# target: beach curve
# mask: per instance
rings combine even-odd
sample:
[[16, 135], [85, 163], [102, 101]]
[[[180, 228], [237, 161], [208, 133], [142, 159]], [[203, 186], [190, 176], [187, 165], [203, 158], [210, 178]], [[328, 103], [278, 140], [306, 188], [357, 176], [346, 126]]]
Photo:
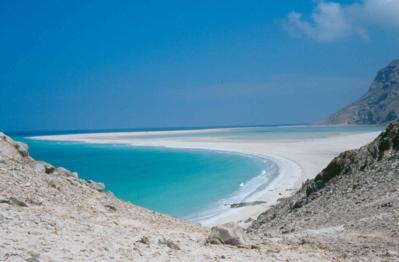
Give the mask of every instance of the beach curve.
[[198, 222], [206, 226], [211, 226], [235, 221], [245, 227], [261, 213], [271, 206], [276, 204], [280, 198], [287, 197], [300, 187], [303, 182], [315, 176], [330, 161], [342, 151], [359, 147], [373, 140], [380, 132], [362, 132], [353, 134], [339, 134], [325, 138], [305, 139], [287, 139], [283, 140], [267, 139], [259, 141], [218, 139], [212, 138], [175, 137], [144, 139], [140, 139], [142, 134], [136, 138], [125, 133], [107, 133], [105, 139], [103, 134], [82, 134], [47, 136], [33, 137], [33, 139], [53, 141], [63, 141], [108, 144], [121, 144], [135, 146], [147, 146], [186, 149], [194, 149], [211, 150], [243, 154], [262, 158], [277, 164], [280, 173], [262, 190], [245, 201], [265, 201], [260, 205], [253, 205], [236, 208], [231, 208], [218, 215]]

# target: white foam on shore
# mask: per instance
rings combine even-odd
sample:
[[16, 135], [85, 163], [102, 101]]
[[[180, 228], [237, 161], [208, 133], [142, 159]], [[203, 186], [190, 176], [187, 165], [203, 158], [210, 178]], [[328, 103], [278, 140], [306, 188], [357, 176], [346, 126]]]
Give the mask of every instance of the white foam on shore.
[[[107, 138], [103, 138], [98, 134], [87, 135], [83, 134], [41, 137], [42, 140], [83, 142], [88, 143], [123, 144], [135, 146], [148, 146], [187, 149], [200, 149], [211, 150], [228, 153], [235, 153], [262, 158], [265, 162], [272, 161], [278, 168], [278, 174], [268, 182], [264, 180], [258, 181], [264, 188], [248, 190], [247, 184], [251, 185], [250, 181], [243, 181], [244, 185], [240, 189], [247, 189], [246, 193], [240, 196], [243, 200], [248, 195], [247, 201], [261, 200], [268, 202], [264, 205], [247, 206], [240, 208], [231, 208], [225, 205], [223, 209], [216, 209], [214, 214], [209, 210], [210, 217], [203, 214], [198, 219], [205, 227], [230, 222], [242, 222], [250, 218], [255, 218], [271, 206], [276, 204], [279, 198], [290, 196], [307, 179], [311, 179], [336, 156], [343, 151], [359, 147], [373, 140], [381, 132], [365, 132], [352, 134], [338, 134], [325, 138], [302, 139], [288, 140], [278, 139], [248, 140], [240, 141], [225, 139], [205, 139], [169, 138], [149, 140], [129, 139], [114, 134]], [[261, 175], [252, 179], [263, 179]], [[193, 217], [192, 221], [199, 221]], [[228, 204], [241, 201], [233, 201]]]
[[279, 173], [279, 169], [277, 164], [270, 160], [262, 159], [262, 161], [265, 165], [264, 169], [262, 170], [260, 174], [254, 177], [247, 181], [241, 183], [239, 189], [228, 196], [218, 201], [205, 210], [198, 213], [192, 214], [184, 218], [190, 221], [199, 223], [205, 225], [209, 225], [213, 224], [213, 221], [217, 220], [222, 217], [229, 216], [231, 212], [236, 212], [236, 209], [233, 209], [229, 206], [232, 204], [255, 201], [259, 199], [268, 189], [268, 185], [277, 177]]
[[[204, 226], [208, 227], [233, 221], [236, 222], [244, 222], [248, 217], [256, 218], [260, 213], [276, 203], [278, 199], [287, 195], [287, 191], [298, 187], [298, 180], [301, 176], [303, 171], [297, 163], [285, 158], [271, 154], [267, 156], [263, 155], [251, 155], [254, 157], [261, 157], [265, 163], [270, 163], [270, 167], [266, 170], [263, 170], [260, 175], [253, 178], [246, 183], [250, 185], [241, 193], [235, 193], [231, 197], [221, 200], [216, 208], [206, 210], [195, 217], [187, 218], [190, 221], [199, 223]], [[238, 208], [231, 208], [228, 204], [244, 202], [251, 202], [254, 201], [263, 201], [266, 203], [252, 206], [246, 206]]]

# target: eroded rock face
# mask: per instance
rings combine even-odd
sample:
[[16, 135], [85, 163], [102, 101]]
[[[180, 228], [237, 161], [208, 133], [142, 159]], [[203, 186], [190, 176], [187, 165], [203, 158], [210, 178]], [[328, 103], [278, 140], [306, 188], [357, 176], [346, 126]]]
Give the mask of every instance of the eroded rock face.
[[0, 140], [4, 141], [3, 145], [0, 149], [0, 160], [5, 160], [12, 159], [19, 160], [25, 157], [29, 156], [28, 150], [28, 146], [27, 145], [20, 142], [17, 142], [13, 140], [9, 137], [4, 134], [4, 133], [0, 132]]
[[216, 226], [211, 228], [211, 232], [209, 238], [208, 236], [207, 242], [211, 244], [226, 244], [236, 246], [245, 246], [247, 242], [246, 238], [246, 234], [242, 228], [236, 224], [234, 223], [228, 223], [222, 225]]
[[386, 67], [379, 71], [367, 93], [353, 103], [327, 118], [327, 119], [320, 121], [320, 124], [384, 124], [389, 123], [399, 118], [399, 60], [395, 60]]
[[308, 196], [322, 187], [332, 179], [341, 175], [350, 174], [367, 170], [371, 168], [375, 162], [397, 155], [399, 148], [399, 121], [396, 122], [389, 125], [386, 130], [371, 143], [368, 145], [357, 150], [352, 150], [342, 153], [336, 158], [319, 174], [313, 180], [309, 181], [305, 184], [306, 195]]
[[[399, 121], [390, 124], [385, 131], [371, 143], [359, 149], [347, 151], [339, 155], [321, 172], [314, 179], [306, 181], [298, 192], [292, 196], [280, 200], [278, 204], [260, 215], [247, 230], [261, 234], [283, 235], [287, 238], [301, 238], [305, 242], [328, 242], [329, 248], [341, 252], [364, 254], [372, 252], [383, 260], [399, 259], [399, 254], [394, 252], [399, 246], [399, 183]], [[367, 244], [353, 244], [360, 241]], [[382, 259], [387, 254], [386, 258]]]
[[17, 150], [21, 155], [22, 157], [26, 157], [29, 156], [28, 149], [28, 148], [27, 144], [26, 144], [19, 142], [15, 142], [14, 140], [14, 145]]

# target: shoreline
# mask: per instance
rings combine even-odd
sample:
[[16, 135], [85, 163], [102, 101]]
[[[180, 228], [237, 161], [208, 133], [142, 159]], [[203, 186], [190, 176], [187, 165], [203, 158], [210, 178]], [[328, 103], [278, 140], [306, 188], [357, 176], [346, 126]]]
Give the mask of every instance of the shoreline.
[[255, 219], [258, 215], [277, 203], [280, 198], [287, 197], [300, 188], [304, 181], [315, 176], [336, 156], [343, 151], [360, 147], [374, 139], [380, 132], [361, 132], [359, 133], [338, 134], [325, 138], [282, 139], [244, 140], [234, 140], [197, 137], [174, 137], [142, 139], [133, 137], [128, 133], [107, 133], [105, 138], [103, 133], [89, 134], [57, 135], [51, 136], [28, 137], [31, 139], [53, 141], [60, 141], [105, 144], [119, 144], [135, 146], [143, 146], [188, 149], [197, 149], [217, 151], [228, 153], [238, 153], [264, 159], [272, 162], [278, 166], [278, 175], [267, 184], [264, 189], [249, 197], [246, 201], [266, 201], [262, 204], [237, 208], [230, 208], [218, 215], [202, 221], [196, 221], [205, 226], [212, 226], [229, 222], [236, 222], [245, 228], [249, 223], [251, 219]]
[[[262, 156], [245, 153], [241, 153], [237, 152], [206, 149], [208, 151], [219, 152], [225, 154], [236, 154], [244, 157], [257, 159], [257, 161], [261, 161], [263, 165], [265, 165], [261, 172], [255, 176], [247, 180], [242, 183], [242, 189], [235, 191], [223, 198], [213, 203], [213, 206], [200, 212], [183, 218], [184, 219], [192, 222], [199, 223], [204, 226], [211, 226], [221, 224], [220, 221], [234, 217], [236, 213], [242, 212], [242, 208], [258, 206], [259, 207], [264, 207], [267, 202], [261, 199], [262, 197], [276, 178], [278, 178], [281, 169], [277, 163], [269, 158], [266, 158]], [[187, 148], [186, 150], [205, 150], [203, 149], [197, 149]], [[243, 206], [231, 207], [231, 205], [241, 205]], [[253, 203], [255, 202], [262, 202], [260, 203]], [[244, 187], [250, 187], [247, 189]]]

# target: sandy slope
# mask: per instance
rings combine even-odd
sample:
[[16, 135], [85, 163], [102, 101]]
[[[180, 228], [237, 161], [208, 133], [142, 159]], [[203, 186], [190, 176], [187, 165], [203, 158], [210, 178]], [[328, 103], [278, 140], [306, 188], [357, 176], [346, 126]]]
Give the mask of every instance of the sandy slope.
[[[373, 132], [349, 134], [341, 134], [325, 138], [293, 140], [273, 140], [269, 139], [257, 140], [230, 140], [223, 137], [181, 137], [151, 138], [152, 132], [130, 132], [125, 133], [89, 134], [82, 134], [51, 136], [36, 137], [36, 139], [71, 141], [77, 141], [91, 143], [114, 143], [127, 144], [137, 146], [158, 146], [176, 148], [189, 148], [228, 151], [254, 155], [271, 160], [278, 164], [280, 171], [280, 175], [269, 184], [267, 188], [257, 195], [257, 199], [250, 200], [262, 200], [268, 203], [255, 206], [249, 206], [230, 210], [216, 217], [205, 221], [201, 221], [201, 223], [208, 226], [232, 221], [239, 222], [243, 226], [247, 225], [248, 218], [256, 218], [259, 214], [272, 205], [276, 204], [278, 199], [289, 195], [300, 187], [303, 182], [307, 179], [312, 178], [318, 173], [336, 156], [343, 151], [360, 147], [373, 140], [380, 132]], [[183, 134], [194, 131], [180, 131]], [[179, 134], [179, 131], [174, 131], [174, 135]], [[162, 132], [157, 132], [157, 135], [162, 135]], [[206, 132], [203, 129], [199, 132]], [[168, 134], [167, 130], [164, 134]]]

